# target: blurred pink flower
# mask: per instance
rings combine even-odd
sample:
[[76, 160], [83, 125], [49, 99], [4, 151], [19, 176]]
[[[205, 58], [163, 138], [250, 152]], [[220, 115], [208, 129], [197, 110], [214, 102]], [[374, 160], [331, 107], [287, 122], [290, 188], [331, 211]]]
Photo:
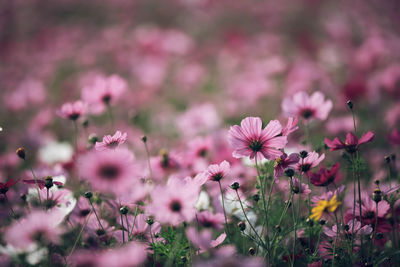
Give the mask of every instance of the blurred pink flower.
[[[350, 235], [354, 232], [355, 234], [359, 233], [361, 235], [368, 235], [372, 233], [373, 229], [370, 225], [365, 225], [361, 228], [361, 224], [358, 220], [354, 220], [354, 230], [353, 227], [353, 220], [351, 220], [347, 222], [347, 223], [343, 228], [344, 232], [345, 230], [346, 235]], [[324, 229], [324, 233], [328, 236], [334, 238], [336, 237], [337, 233], [337, 226], [335, 223], [331, 228], [325, 227]]]
[[132, 220], [130, 220], [130, 224], [133, 220], [134, 223], [132, 232], [132, 236], [135, 240], [142, 241], [146, 241], [150, 242], [152, 239], [152, 235], [154, 239], [158, 239], [153, 236], [161, 231], [161, 227], [160, 223], [156, 222], [155, 222], [151, 225], [151, 229], [150, 230], [150, 225], [145, 221], [150, 217], [143, 214], [139, 214], [136, 216], [136, 220], [133, 216], [130, 216]]
[[116, 131], [116, 132], [113, 136], [109, 135], [104, 136], [102, 142], [96, 142], [95, 147], [95, 149], [99, 151], [103, 151], [107, 149], [113, 149], [119, 146], [124, 143], [127, 139], [127, 133], [122, 134], [121, 131]]
[[169, 183], [165, 186], [159, 185], [156, 186], [151, 193], [151, 198], [152, 202], [147, 207], [146, 211], [153, 216], [162, 224], [171, 224], [175, 226], [183, 222], [190, 222], [194, 219], [196, 210], [195, 207], [199, 194], [200, 187], [194, 186], [194, 183], [184, 183], [184, 181], [176, 179], [170, 179]]
[[390, 134], [389, 134], [387, 138], [390, 143], [394, 145], [400, 145], [400, 131], [396, 129], [392, 130]]
[[142, 266], [145, 261], [147, 257], [146, 247], [145, 245], [132, 241], [127, 244], [121, 247], [107, 250], [104, 252], [98, 255], [97, 267], [129, 267]]
[[304, 197], [308, 196], [311, 192], [308, 185], [302, 182], [300, 187], [300, 180], [297, 178], [292, 178], [292, 186], [293, 186], [292, 190], [293, 190], [295, 194], [299, 194], [303, 197]]
[[78, 165], [82, 178], [89, 181], [93, 188], [102, 192], [112, 192], [116, 194], [122, 194], [130, 189], [131, 186], [139, 184], [136, 175], [137, 171], [134, 162], [134, 156], [130, 151], [123, 149], [116, 149], [118, 150], [96, 151], [92, 151], [81, 157], [79, 159]]
[[230, 128], [228, 136], [228, 140], [232, 148], [234, 149], [233, 156], [237, 158], [245, 157], [249, 156], [251, 160], [256, 157], [257, 160], [261, 160], [263, 157], [268, 159], [273, 160], [282, 155], [281, 149], [287, 144], [287, 136], [278, 136], [282, 131], [282, 127], [278, 120], [270, 121], [266, 127], [262, 130], [262, 120], [258, 117], [247, 117], [241, 121], [241, 126], [235, 125]]
[[226, 237], [225, 233], [222, 234], [215, 240], [212, 239], [212, 233], [211, 231], [207, 229], [200, 232], [199, 232], [193, 227], [191, 227], [186, 230], [186, 235], [189, 241], [195, 245], [196, 247], [200, 249], [200, 253], [201, 253], [207, 250], [215, 247], [219, 245], [224, 241]]
[[17, 183], [18, 183], [19, 180], [17, 179], [13, 179], [13, 178], [9, 180], [5, 183], [1, 183], [0, 181], [0, 194], [6, 194], [7, 192], [10, 188], [11, 187]]
[[103, 112], [107, 106], [112, 104], [119, 99], [126, 90], [127, 90], [128, 86], [126, 80], [115, 74], [108, 77], [100, 76], [101, 75], [96, 76], [91, 85], [87, 86], [82, 89], [82, 98], [89, 106], [91, 112], [97, 114]]
[[75, 121], [76, 120], [82, 116], [87, 112], [87, 105], [83, 102], [79, 100], [71, 103], [66, 103], [62, 105], [60, 110], [57, 112], [60, 117], [68, 119]]
[[325, 167], [321, 167], [317, 173], [312, 173], [310, 176], [310, 183], [316, 186], [327, 186], [331, 183], [335, 181], [336, 176], [337, 176], [340, 165], [340, 163], [339, 162], [332, 166], [330, 170], [326, 169]]
[[332, 139], [332, 141], [327, 138], [325, 138], [325, 143], [330, 149], [331, 147], [331, 151], [337, 150], [344, 149], [349, 153], [354, 153], [358, 150], [358, 146], [365, 143], [370, 142], [374, 139], [374, 133], [370, 131], [367, 131], [360, 139], [352, 133], [347, 133], [345, 143], [344, 143], [336, 137], [333, 141]]
[[36, 248], [37, 242], [58, 244], [60, 240], [60, 236], [65, 230], [59, 225], [62, 221], [64, 217], [62, 213], [55, 211], [50, 212], [33, 210], [27, 217], [13, 223], [5, 232], [5, 241], [9, 244], [16, 248], [24, 250], [30, 250]]
[[222, 213], [218, 213], [214, 214], [209, 211], [210, 210], [206, 210], [199, 213], [197, 213], [197, 219], [200, 225], [207, 228], [213, 228], [219, 230], [221, 230], [224, 226], [224, 216]]
[[327, 118], [330, 111], [333, 105], [331, 100], [326, 100], [323, 94], [319, 91], [315, 92], [310, 96], [304, 91], [300, 91], [293, 96], [293, 98], [285, 98], [282, 103], [282, 109], [285, 116], [294, 116], [301, 117], [307, 121], [314, 119], [323, 120]]

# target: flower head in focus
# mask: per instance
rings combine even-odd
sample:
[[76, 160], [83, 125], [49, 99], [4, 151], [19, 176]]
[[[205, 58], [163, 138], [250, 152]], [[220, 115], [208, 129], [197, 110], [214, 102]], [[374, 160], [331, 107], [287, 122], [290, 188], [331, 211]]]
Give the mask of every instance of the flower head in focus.
[[96, 142], [95, 147], [95, 149], [99, 151], [103, 151], [107, 149], [112, 149], [117, 147], [124, 143], [127, 139], [127, 133], [123, 133], [122, 135], [121, 131], [116, 131], [116, 132], [113, 136], [109, 135], [104, 136], [102, 142]]

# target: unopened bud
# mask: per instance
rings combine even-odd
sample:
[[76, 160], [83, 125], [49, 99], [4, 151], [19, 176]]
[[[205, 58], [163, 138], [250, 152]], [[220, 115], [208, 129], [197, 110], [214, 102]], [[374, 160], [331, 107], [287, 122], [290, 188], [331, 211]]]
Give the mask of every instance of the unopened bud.
[[125, 215], [129, 212], [129, 210], [127, 206], [124, 206], [119, 209], [120, 214]]
[[54, 185], [53, 182], [53, 178], [51, 176], [47, 176], [45, 179], [45, 186], [48, 190], [49, 189]]
[[255, 253], [255, 249], [252, 247], [250, 247], [248, 251], [250, 255], [254, 255]]
[[93, 133], [91, 134], [90, 134], [88, 138], [88, 142], [93, 145], [97, 142], [99, 141], [99, 139], [97, 135]]
[[385, 156], [385, 158], [384, 158], [386, 163], [390, 163], [391, 159], [391, 157], [389, 156]]
[[84, 197], [88, 199], [91, 199], [93, 197], [93, 193], [89, 191], [88, 191], [84, 193]]
[[308, 156], [308, 152], [304, 150], [299, 153], [301, 154], [299, 154], [302, 159], [306, 158]]
[[25, 160], [26, 155], [25, 150], [23, 147], [21, 147], [17, 149], [16, 152], [17, 156], [24, 160]]
[[293, 177], [295, 172], [294, 171], [293, 169], [286, 169], [285, 171], [285, 175], [289, 177]]
[[347, 103], [346, 103], [350, 110], [351, 109], [352, 110], [354, 106], [352, 101], [350, 100], [348, 100]]
[[151, 217], [149, 217], [146, 221], [147, 224], [151, 226], [153, 223], [154, 225], [154, 219]]
[[231, 186], [231, 187], [233, 190], [237, 190], [241, 187], [240, 186], [238, 182], [234, 182]]
[[257, 202], [261, 199], [260, 198], [258, 194], [254, 194], [256, 195], [253, 195], [253, 199], [256, 203]]
[[142, 139], [143, 143], [146, 143], [147, 141], [147, 136], [142, 136], [141, 141]]
[[379, 203], [382, 199], [382, 191], [378, 188], [376, 188], [373, 193], [373, 200], [377, 203]]

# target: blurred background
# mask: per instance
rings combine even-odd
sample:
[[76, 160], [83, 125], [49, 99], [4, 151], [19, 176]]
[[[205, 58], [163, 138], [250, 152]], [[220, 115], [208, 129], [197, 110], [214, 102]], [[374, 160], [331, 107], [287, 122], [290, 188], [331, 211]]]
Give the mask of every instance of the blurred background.
[[73, 130], [71, 123], [56, 116], [61, 104], [82, 99], [82, 89], [93, 81], [94, 77], [106, 77], [116, 74], [126, 81], [128, 89], [111, 109], [117, 125], [110, 127], [106, 112], [89, 115], [81, 138], [83, 143], [90, 133], [111, 134], [117, 129], [127, 131], [133, 145], [140, 142], [140, 138], [144, 133], [152, 137], [151, 148], [169, 147], [239, 122], [246, 116], [260, 116], [265, 121], [276, 118], [283, 119], [281, 112], [281, 100], [299, 91], [313, 92], [320, 91], [335, 104], [328, 121], [311, 124], [311, 130], [317, 144], [322, 143], [323, 137], [342, 136], [353, 128], [351, 115], [345, 105], [348, 98], [353, 100], [361, 131], [373, 130], [377, 137], [375, 143], [380, 155], [387, 153], [396, 142], [387, 137], [400, 126], [400, 74], [399, 1], [345, 1], [289, 0], [280, 1], [176, 0], [161, 1], [149, 0], [57, 0], [2, 0], [0, 6], [0, 125], [3, 129], [0, 135], [0, 150], [3, 162], [8, 162], [17, 147], [24, 146], [33, 152], [48, 141], [71, 141]]

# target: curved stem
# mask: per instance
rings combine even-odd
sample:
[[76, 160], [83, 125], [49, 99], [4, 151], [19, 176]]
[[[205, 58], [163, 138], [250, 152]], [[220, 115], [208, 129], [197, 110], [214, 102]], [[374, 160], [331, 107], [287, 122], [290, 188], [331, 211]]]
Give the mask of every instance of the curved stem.
[[224, 197], [222, 187], [220, 181], [218, 181], [219, 186], [220, 190], [222, 203], [224, 215], [225, 221], [225, 226], [229, 241], [230, 241], [230, 236], [229, 229], [228, 225], [226, 212], [225, 210]]

